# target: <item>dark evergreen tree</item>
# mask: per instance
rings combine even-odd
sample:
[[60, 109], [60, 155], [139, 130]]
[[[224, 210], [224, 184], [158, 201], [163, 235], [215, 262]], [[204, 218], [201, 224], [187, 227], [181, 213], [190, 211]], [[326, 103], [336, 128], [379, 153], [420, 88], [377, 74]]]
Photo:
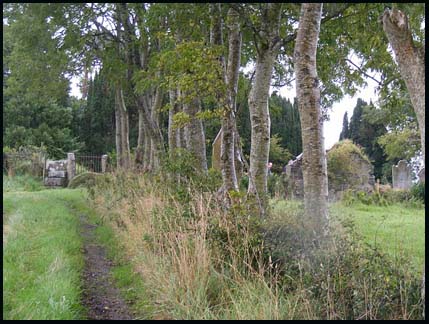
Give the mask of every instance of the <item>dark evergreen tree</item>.
[[389, 175], [385, 174], [386, 170], [383, 166], [387, 161], [387, 158], [382, 148], [377, 141], [378, 137], [379, 137], [387, 132], [385, 125], [381, 120], [374, 117], [377, 115], [377, 111], [372, 103], [368, 104], [363, 100], [359, 98], [350, 121], [349, 128], [349, 138], [351, 138], [355, 144], [357, 144], [361, 146], [369, 157], [374, 167], [374, 174], [377, 179], [382, 179], [383, 175], [389, 179]]
[[280, 145], [287, 150], [294, 156], [299, 155], [302, 151], [302, 147], [301, 128], [299, 114], [297, 104], [295, 99], [293, 104], [287, 99], [278, 95], [275, 91], [274, 91], [269, 100], [271, 119], [271, 137], [277, 135], [281, 138]]
[[339, 139], [340, 141], [345, 139], [349, 138], [349, 129], [348, 125], [349, 125], [348, 119], [348, 115], [346, 111], [343, 117], [343, 124], [342, 131], [341, 131]]
[[86, 144], [83, 149], [84, 153], [103, 154], [113, 151], [115, 147], [114, 99], [114, 93], [110, 88], [105, 77], [104, 78], [102, 70], [101, 73], [96, 73], [93, 80], [89, 79], [88, 92], [86, 104], [81, 106], [81, 110], [77, 118], [79, 126], [79, 139]]

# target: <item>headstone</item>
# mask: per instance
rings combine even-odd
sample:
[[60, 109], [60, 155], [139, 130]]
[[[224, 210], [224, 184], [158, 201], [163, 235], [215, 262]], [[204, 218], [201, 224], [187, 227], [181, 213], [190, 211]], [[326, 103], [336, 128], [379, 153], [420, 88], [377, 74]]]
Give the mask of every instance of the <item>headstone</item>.
[[396, 189], [404, 189], [402, 190], [409, 189], [412, 185], [412, 175], [411, 168], [405, 160], [400, 160], [397, 166], [393, 165], [392, 168], [392, 180], [393, 188]]
[[425, 183], [425, 168], [423, 168], [419, 171], [418, 175], [419, 181], [421, 183]]

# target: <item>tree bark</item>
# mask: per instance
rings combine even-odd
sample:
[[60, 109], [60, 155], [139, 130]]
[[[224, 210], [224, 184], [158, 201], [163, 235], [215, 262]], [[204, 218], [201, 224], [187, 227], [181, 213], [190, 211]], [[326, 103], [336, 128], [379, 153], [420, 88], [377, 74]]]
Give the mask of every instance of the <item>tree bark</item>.
[[117, 87], [115, 90], [115, 134], [116, 152], [117, 168], [121, 168], [123, 164], [122, 157], [123, 159], [123, 154], [121, 136], [121, 107], [119, 103], [119, 91]]
[[138, 109], [138, 134], [137, 145], [135, 155], [135, 166], [138, 168], [143, 166], [143, 157], [144, 135], [144, 130], [143, 111], [140, 107], [140, 109]]
[[[423, 156], [423, 164], [425, 167], [425, 49], [424, 45], [420, 48], [416, 47], [413, 40], [407, 15], [394, 7], [392, 10], [386, 9], [383, 15], [383, 27], [394, 53], [400, 72], [401, 76], [404, 80], [411, 99], [412, 104], [417, 117], [417, 121], [419, 126], [421, 138], [421, 145]], [[423, 270], [421, 293], [422, 303], [425, 306], [425, 266]], [[425, 317], [425, 311], [423, 308], [423, 317]]]
[[257, 52], [257, 57], [255, 71], [255, 79], [249, 94], [249, 106], [251, 126], [251, 139], [249, 181], [248, 193], [257, 197], [259, 201], [261, 217], [264, 217], [268, 202], [267, 191], [268, 163], [270, 140], [270, 118], [268, 104], [269, 92], [274, 63], [278, 50], [280, 44], [278, 35], [279, 31], [281, 8], [281, 3], [267, 3], [265, 5], [262, 19], [262, 27], [259, 33], [260, 40]]
[[420, 49], [415, 46], [406, 14], [395, 8], [391, 10], [386, 9], [383, 15], [383, 27], [394, 53], [399, 67], [400, 73], [405, 82], [416, 114], [421, 136], [421, 144], [423, 156], [423, 162], [425, 157], [425, 53], [424, 44]]
[[294, 57], [296, 81], [297, 97], [301, 123], [302, 132], [303, 160], [302, 166], [304, 185], [304, 210], [307, 224], [317, 237], [324, 233], [328, 218], [327, 202], [328, 194], [328, 184], [326, 160], [326, 154], [324, 146], [323, 129], [323, 121], [320, 106], [320, 89], [318, 83], [316, 64], [316, 56], [318, 39], [319, 35], [322, 7], [322, 3], [304, 3], [301, 7], [301, 13], [294, 52]]
[[234, 10], [231, 7], [228, 12], [229, 46], [226, 76], [227, 96], [225, 112], [222, 119], [221, 155], [221, 170], [223, 181], [223, 189], [227, 192], [231, 190], [238, 191], [238, 183], [236, 174], [235, 157], [235, 125], [236, 121], [235, 117], [236, 107], [236, 98], [240, 65], [241, 47], [241, 36], [238, 13]]
[[[156, 87], [155, 93], [151, 109], [151, 117], [154, 122], [158, 129], [159, 127], [159, 111], [162, 105], [162, 99], [163, 93], [160, 87]], [[151, 146], [150, 161], [150, 165], [152, 170], [156, 170], [159, 168], [160, 162], [159, 154], [159, 150], [157, 147], [156, 139], [155, 138], [151, 138]]]
[[197, 113], [201, 111], [201, 102], [200, 98], [195, 98], [189, 103], [184, 103], [183, 108], [184, 112], [190, 116], [191, 120], [189, 124], [185, 126], [184, 130], [185, 134], [186, 146], [187, 150], [190, 151], [196, 160], [196, 169], [198, 172], [207, 173], [207, 160], [206, 155], [205, 134], [203, 125], [202, 120], [196, 117]]
[[173, 118], [174, 114], [178, 112], [177, 93], [175, 89], [170, 89], [169, 91], [170, 105], [171, 106], [169, 111], [168, 126], [168, 140], [169, 150], [170, 156], [177, 147], [180, 147], [180, 134], [178, 134], [178, 129], [173, 128]]
[[119, 102], [121, 114], [120, 113], [121, 123], [121, 134], [122, 160], [122, 166], [125, 170], [130, 168], [130, 157], [129, 134], [129, 123], [128, 112], [126, 108], [122, 90], [120, 88], [119, 90]]

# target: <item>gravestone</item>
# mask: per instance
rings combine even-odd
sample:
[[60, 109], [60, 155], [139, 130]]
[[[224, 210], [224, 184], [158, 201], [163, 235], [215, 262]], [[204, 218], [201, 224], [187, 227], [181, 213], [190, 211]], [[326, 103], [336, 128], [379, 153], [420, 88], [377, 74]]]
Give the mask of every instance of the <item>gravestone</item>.
[[51, 187], [64, 187], [68, 184], [67, 173], [67, 160], [59, 160], [55, 161], [51, 160], [46, 160], [46, 175], [47, 175], [44, 179], [44, 185]]
[[288, 186], [286, 196], [293, 198], [303, 198], [304, 192], [304, 183], [303, 178], [302, 167], [303, 153], [297, 156], [295, 160], [290, 160], [287, 165], [285, 170]]
[[412, 185], [412, 175], [411, 168], [405, 160], [400, 160], [397, 166], [393, 165], [392, 168], [392, 180], [393, 188], [396, 189], [404, 189], [402, 190], [409, 189]]

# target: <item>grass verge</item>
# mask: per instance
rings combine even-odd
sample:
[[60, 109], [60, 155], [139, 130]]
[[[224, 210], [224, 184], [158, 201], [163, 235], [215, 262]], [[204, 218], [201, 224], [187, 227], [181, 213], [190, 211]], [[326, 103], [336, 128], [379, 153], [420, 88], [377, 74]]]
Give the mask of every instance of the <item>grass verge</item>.
[[83, 267], [82, 244], [79, 232], [79, 219], [64, 205], [64, 199], [70, 201], [82, 201], [83, 193], [79, 190], [64, 190], [46, 190], [35, 192], [5, 192], [3, 198], [3, 202], [7, 212], [3, 216], [3, 319], [83, 319], [84, 310], [80, 304], [80, 274]]

